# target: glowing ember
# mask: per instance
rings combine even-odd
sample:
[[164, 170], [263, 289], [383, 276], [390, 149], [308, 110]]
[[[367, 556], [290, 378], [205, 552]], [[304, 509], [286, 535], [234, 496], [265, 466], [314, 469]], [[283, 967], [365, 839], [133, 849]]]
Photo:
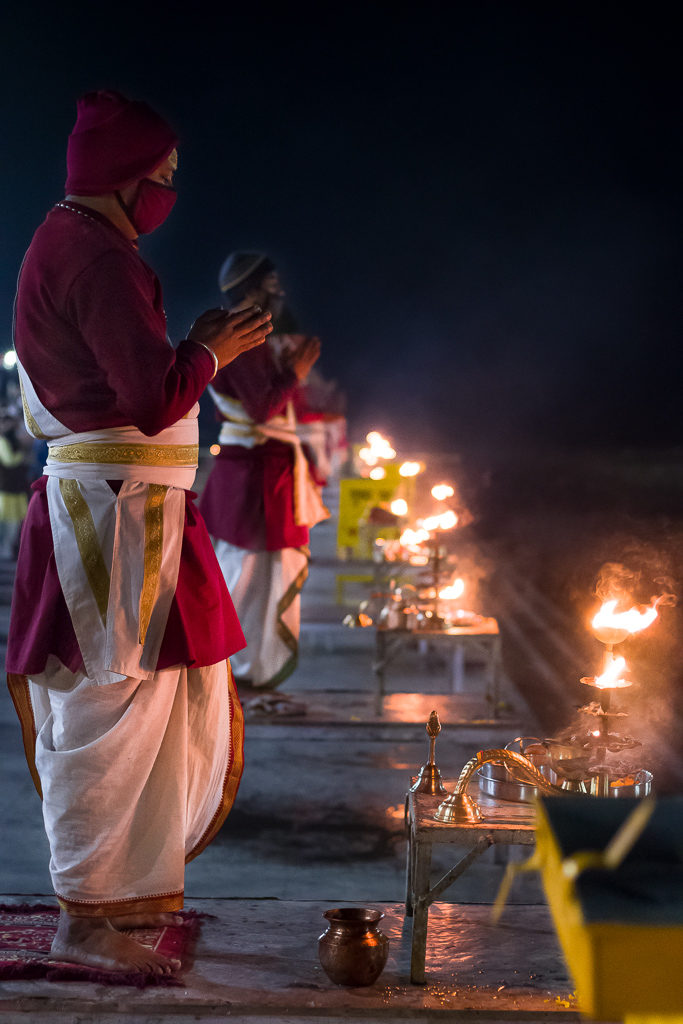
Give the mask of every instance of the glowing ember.
[[361, 460], [370, 466], [375, 466], [381, 460], [390, 460], [396, 457], [396, 452], [391, 446], [390, 442], [377, 431], [371, 431], [365, 436], [369, 446], [361, 448], [358, 454]]
[[422, 470], [422, 464], [418, 462], [412, 462], [408, 461], [401, 464], [399, 468], [399, 474], [403, 477], [413, 477], [418, 475]]
[[626, 611], [616, 612], [617, 599], [605, 602], [593, 618], [592, 627], [597, 638], [606, 644], [613, 644], [620, 643], [630, 635], [641, 631], [650, 626], [658, 616], [656, 602], [646, 607], [633, 607]]
[[443, 588], [439, 592], [439, 598], [445, 600], [456, 600], [463, 595], [465, 588], [465, 583], [461, 578], [457, 578], [452, 584]]
[[454, 495], [454, 488], [447, 484], [439, 484], [432, 487], [431, 492], [432, 496], [437, 500], [441, 501], [445, 500]]
[[400, 499], [395, 499], [391, 502], [390, 507], [391, 512], [396, 516], [407, 516], [408, 508], [407, 502], [403, 499], [399, 498]]
[[374, 480], [383, 480], [386, 476], [386, 470], [382, 467], [376, 466], [370, 470], [369, 477]]
[[456, 526], [458, 521], [458, 516], [453, 510], [448, 511], [420, 520], [419, 523], [426, 531], [447, 530]]

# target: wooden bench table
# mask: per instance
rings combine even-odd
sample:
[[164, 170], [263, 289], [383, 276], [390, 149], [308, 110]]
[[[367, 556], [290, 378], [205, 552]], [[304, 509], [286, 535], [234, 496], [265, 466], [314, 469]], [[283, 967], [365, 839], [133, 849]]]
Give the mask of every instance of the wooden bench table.
[[385, 676], [387, 667], [408, 644], [417, 641], [419, 647], [436, 646], [446, 648], [450, 659], [450, 682], [452, 694], [465, 692], [465, 669], [468, 653], [484, 661], [486, 696], [491, 701], [494, 717], [499, 701], [501, 662], [501, 645], [499, 628], [496, 618], [481, 618], [473, 625], [455, 626], [438, 630], [410, 630], [375, 627], [375, 655], [373, 666], [376, 682], [376, 706], [380, 714], [385, 690]]
[[[535, 840], [535, 813], [532, 805], [498, 800], [480, 793], [476, 782], [469, 790], [480, 807], [484, 820], [472, 825], [446, 824], [435, 820], [433, 816], [444, 797], [408, 792], [406, 799], [407, 858], [406, 871], [406, 915], [412, 917], [411, 980], [412, 984], [424, 984], [429, 907], [490, 846], [498, 844], [533, 845]], [[450, 844], [467, 850], [434, 885], [430, 885], [432, 848], [436, 844]], [[454, 784], [446, 784], [450, 793]]]

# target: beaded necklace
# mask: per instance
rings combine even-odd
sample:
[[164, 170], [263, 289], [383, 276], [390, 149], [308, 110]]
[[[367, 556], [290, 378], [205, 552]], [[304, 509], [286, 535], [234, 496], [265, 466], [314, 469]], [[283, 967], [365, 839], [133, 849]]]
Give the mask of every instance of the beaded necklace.
[[[90, 220], [94, 223], [101, 224], [101, 221], [82, 210], [75, 207], [64, 201], [60, 201], [55, 204], [55, 208], [57, 207], [61, 208]], [[135, 250], [138, 249], [137, 239], [128, 239]]]
[[57, 203], [56, 202], [55, 206], [69, 211], [73, 213], [84, 217], [98, 224], [98, 220], [87, 213], [82, 210], [78, 209], [63, 201], [61, 201]]

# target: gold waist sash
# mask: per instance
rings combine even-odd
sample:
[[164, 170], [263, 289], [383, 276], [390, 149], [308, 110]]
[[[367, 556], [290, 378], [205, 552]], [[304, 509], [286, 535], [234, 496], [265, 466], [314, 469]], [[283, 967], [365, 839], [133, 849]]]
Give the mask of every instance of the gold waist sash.
[[49, 448], [48, 462], [118, 464], [180, 468], [190, 466], [196, 466], [198, 461], [198, 444], [172, 445], [106, 443], [84, 442], [69, 445], [55, 446]]

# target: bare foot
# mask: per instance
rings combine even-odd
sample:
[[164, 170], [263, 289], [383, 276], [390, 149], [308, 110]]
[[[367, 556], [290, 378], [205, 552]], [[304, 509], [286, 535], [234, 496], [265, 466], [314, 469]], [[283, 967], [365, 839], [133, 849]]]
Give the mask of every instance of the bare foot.
[[110, 923], [116, 930], [120, 931], [129, 929], [171, 926], [178, 926], [183, 924], [183, 919], [181, 915], [170, 913], [139, 913], [137, 914], [117, 915], [109, 918]]
[[78, 917], [67, 914], [61, 910], [57, 933], [53, 941], [51, 951], [54, 958], [112, 971], [126, 971], [170, 975], [180, 968], [180, 962], [175, 959], [168, 959], [143, 946], [132, 938], [115, 930], [107, 919]]

